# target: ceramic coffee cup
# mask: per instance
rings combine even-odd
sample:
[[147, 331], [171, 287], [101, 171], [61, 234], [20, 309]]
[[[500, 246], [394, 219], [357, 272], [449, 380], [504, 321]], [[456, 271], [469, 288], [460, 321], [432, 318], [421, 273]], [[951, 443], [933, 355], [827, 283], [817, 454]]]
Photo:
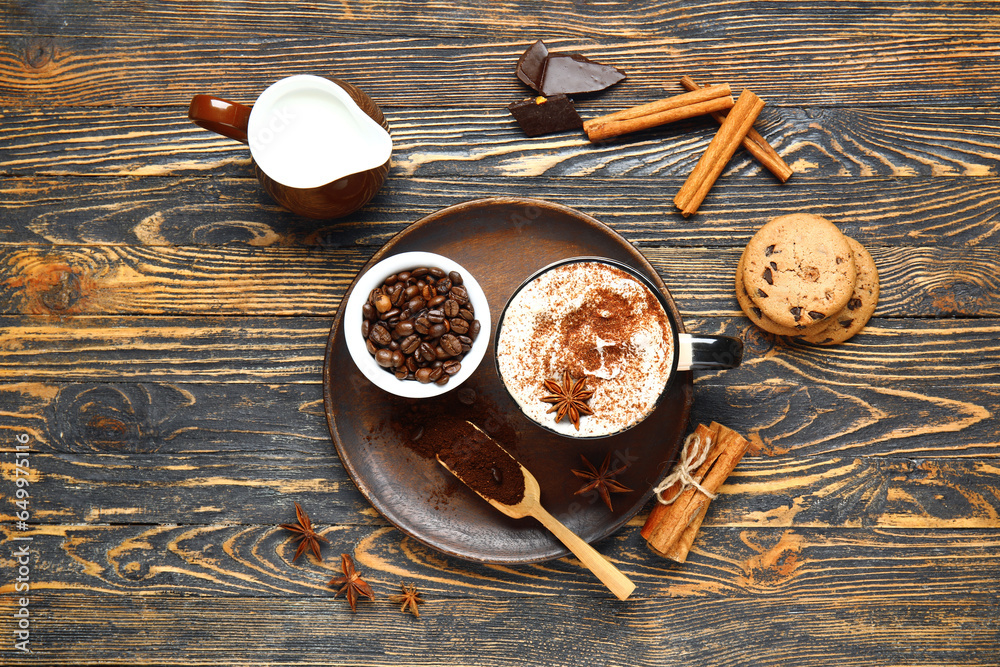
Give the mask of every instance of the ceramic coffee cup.
[[[498, 319], [494, 345], [497, 370], [503, 384], [525, 415], [540, 426], [565, 436], [589, 438], [613, 436], [639, 424], [652, 413], [680, 371], [726, 369], [740, 365], [744, 343], [733, 337], [682, 333], [662, 293], [641, 273], [625, 263], [601, 257], [576, 257], [547, 266], [526, 279], [511, 296]], [[584, 408], [579, 419], [573, 420], [569, 411], [559, 420], [562, 405], [558, 399], [564, 387], [575, 390]]]
[[279, 204], [298, 215], [319, 219], [337, 218], [353, 212], [368, 203], [382, 185], [388, 172], [392, 145], [387, 123], [380, 109], [365, 93], [347, 82], [310, 75], [295, 75], [280, 80], [266, 89], [251, 107], [210, 95], [195, 95], [189, 107], [189, 118], [200, 126], [249, 145], [257, 176], [264, 190]]

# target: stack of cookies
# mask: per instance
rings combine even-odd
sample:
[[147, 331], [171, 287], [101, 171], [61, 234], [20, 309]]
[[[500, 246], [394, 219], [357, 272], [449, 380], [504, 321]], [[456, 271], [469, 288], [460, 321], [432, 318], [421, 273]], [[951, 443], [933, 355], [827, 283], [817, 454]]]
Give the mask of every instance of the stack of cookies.
[[877, 271], [872, 257], [863, 246], [842, 234], [835, 225], [821, 217], [805, 213], [795, 213], [777, 217], [763, 226], [749, 242], [737, 266], [735, 281], [737, 299], [744, 313], [759, 327], [769, 332], [821, 345], [831, 345], [844, 342], [863, 328], [873, 313], [878, 299], [879, 287]]

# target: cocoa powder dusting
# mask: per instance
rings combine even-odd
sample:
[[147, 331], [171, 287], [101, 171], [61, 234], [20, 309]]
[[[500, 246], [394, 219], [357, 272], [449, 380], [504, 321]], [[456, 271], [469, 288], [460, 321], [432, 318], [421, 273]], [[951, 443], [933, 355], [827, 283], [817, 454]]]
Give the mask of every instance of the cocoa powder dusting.
[[507, 505], [515, 505], [523, 499], [525, 490], [523, 475], [517, 462], [497, 445], [495, 441], [467, 423], [448, 422], [436, 426], [423, 436], [434, 441], [439, 448], [438, 455], [444, 463], [475, 491], [488, 498]]

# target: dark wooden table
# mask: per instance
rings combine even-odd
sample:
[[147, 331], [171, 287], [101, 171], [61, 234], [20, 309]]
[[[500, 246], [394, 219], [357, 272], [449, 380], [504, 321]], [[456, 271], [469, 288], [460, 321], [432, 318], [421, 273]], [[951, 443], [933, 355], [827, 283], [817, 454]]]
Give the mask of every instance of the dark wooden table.
[[[995, 665], [1000, 663], [1000, 167], [1000, 2], [916, 0], [727, 3], [665, 2], [276, 2], [6, 1], [0, 21], [0, 613], [0, 664], [374, 664], [537, 665]], [[570, 206], [604, 221], [640, 249], [668, 284], [690, 330], [739, 335], [748, 348], [740, 370], [696, 375], [693, 423], [719, 420], [752, 438], [753, 447], [710, 510], [686, 565], [654, 556], [638, 533], [647, 509], [597, 547], [639, 585], [632, 599], [619, 603], [572, 558], [503, 568], [447, 557], [394, 529], [360, 494], [340, 464], [325, 418], [321, 378], [327, 337], [341, 297], [360, 267], [386, 241], [425, 214], [474, 197], [533, 196]], [[370, 206], [344, 220], [318, 223], [283, 212], [259, 192], [245, 147], [195, 127], [185, 117], [191, 95], [207, 92], [250, 103], [272, 81], [293, 73], [331, 74], [359, 85], [383, 106], [396, 141], [390, 178]], [[768, 102], [757, 126], [796, 171], [783, 186], [740, 151], [696, 216], [681, 218], [671, 201], [716, 129], [703, 118], [593, 146], [578, 132], [526, 139], [504, 108], [529, 92], [513, 75], [517, 56], [535, 39], [626, 69], [628, 81], [577, 103], [586, 118], [680, 92], [680, 75], [751, 88]], [[735, 263], [752, 232], [774, 215], [803, 209], [825, 216], [871, 250], [882, 278], [882, 299], [867, 329], [832, 349], [785, 343], [753, 327], [739, 311], [732, 288]], [[378, 597], [351, 610], [326, 582], [339, 572], [339, 553], [351, 553]], [[326, 537], [323, 561], [293, 557], [295, 544], [279, 524], [292, 521], [297, 500]], [[418, 620], [387, 600], [403, 582], [417, 586], [427, 601]]]

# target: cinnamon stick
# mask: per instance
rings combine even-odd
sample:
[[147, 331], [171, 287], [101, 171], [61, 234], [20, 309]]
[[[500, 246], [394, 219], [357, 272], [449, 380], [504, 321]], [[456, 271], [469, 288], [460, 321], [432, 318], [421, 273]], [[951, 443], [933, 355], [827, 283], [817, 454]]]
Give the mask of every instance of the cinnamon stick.
[[[673, 540], [668, 534], [676, 523], [682, 520], [681, 516], [683, 509], [678, 503], [683, 494], [676, 496], [683, 487], [682, 482], [678, 482], [659, 493], [658, 497], [667, 500], [674, 498], [674, 503], [657, 502], [640, 532], [654, 551], [665, 551]], [[710, 447], [704, 462], [690, 475], [694, 480], [700, 483], [722, 451], [716, 436], [717, 430], [700, 423], [693, 434], [698, 438], [702, 446]]]
[[[751, 127], [741, 145], [748, 150], [758, 161], [783, 183], [794, 173], [789, 166], [758, 131]], [[680, 83], [689, 91], [704, 89], [689, 76], [681, 76]], [[724, 112], [714, 112], [709, 114], [721, 125], [727, 116]]]
[[589, 120], [584, 122], [583, 127], [591, 142], [595, 142], [629, 133], [643, 130], [692, 117], [721, 111], [732, 108], [734, 103], [728, 83], [698, 89], [690, 92], [655, 101]]
[[[749, 441], [736, 432], [719, 424], [719, 441], [726, 454], [720, 456], [702, 484], [708, 490], [715, 493], [722, 485], [742, 458], [749, 447]], [[666, 556], [678, 562], [685, 562], [696, 535], [707, 513], [710, 499], [702, 494], [693, 495], [684, 513], [692, 518], [666, 552]]]
[[685, 217], [696, 212], [716, 180], [742, 142], [766, 103], [748, 89], [744, 89], [692, 172], [674, 199], [674, 203]]
[[[652, 510], [641, 532], [651, 550], [665, 557], [681, 562], [685, 561], [698, 531], [706, 515], [710, 499], [703, 491], [692, 487], [685, 489], [672, 503], [666, 505], [660, 503]], [[736, 432], [714, 421], [708, 428], [700, 424], [694, 434], [713, 434], [712, 451], [717, 453], [714, 457], [710, 456], [694, 475], [705, 491], [714, 494], [722, 485], [742, 458], [749, 446], [749, 441]], [[663, 494], [668, 498], [672, 495], [668, 488]]]

